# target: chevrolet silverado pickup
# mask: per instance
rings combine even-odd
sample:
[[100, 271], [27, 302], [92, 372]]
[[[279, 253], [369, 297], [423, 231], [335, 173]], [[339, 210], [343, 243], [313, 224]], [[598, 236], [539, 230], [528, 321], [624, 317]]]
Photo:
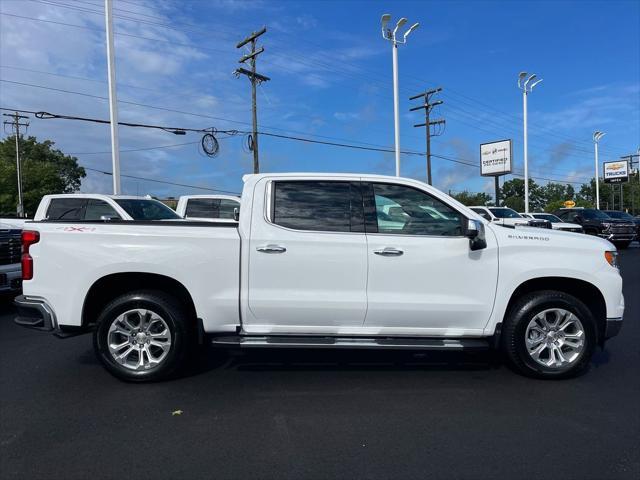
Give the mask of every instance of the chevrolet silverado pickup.
[[[16, 300], [19, 325], [53, 332], [62, 337], [92, 331], [96, 355], [112, 374], [129, 381], [159, 380], [176, 374], [200, 342], [227, 348], [365, 348], [427, 350], [501, 349], [516, 371], [539, 378], [563, 378], [578, 374], [588, 366], [594, 348], [619, 332], [625, 308], [614, 246], [605, 239], [525, 226], [514, 229], [495, 225], [435, 188], [415, 180], [383, 176], [348, 174], [260, 174], [245, 176], [238, 223], [139, 221], [51, 220], [27, 223], [22, 234], [23, 295]], [[384, 217], [392, 206], [403, 211], [390, 222]]]

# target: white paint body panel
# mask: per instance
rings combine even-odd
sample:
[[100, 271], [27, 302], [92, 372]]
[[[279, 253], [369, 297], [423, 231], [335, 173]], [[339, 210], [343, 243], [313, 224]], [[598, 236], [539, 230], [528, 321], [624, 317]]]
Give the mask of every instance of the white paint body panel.
[[[491, 224], [465, 206], [432, 187], [414, 180], [382, 176], [335, 174], [270, 174], [246, 176], [238, 226], [207, 225], [203, 226], [164, 222], [160, 225], [138, 224], [31, 222], [24, 227], [41, 232], [41, 241], [31, 247], [35, 272], [33, 280], [24, 282], [24, 295], [47, 299], [61, 325], [81, 325], [83, 302], [90, 287], [101, 278], [114, 273], [143, 272], [172, 277], [187, 289], [207, 332], [231, 332], [241, 325], [245, 332], [272, 333], [370, 335], [487, 336], [493, 334], [497, 323], [502, 322], [511, 295], [522, 282], [543, 276], [579, 279], [595, 285], [604, 296], [608, 318], [622, 318], [624, 306], [621, 290], [622, 281], [618, 271], [606, 262], [603, 251], [616, 249], [607, 241], [589, 236], [529, 227], [507, 228]], [[467, 238], [343, 233], [303, 232], [272, 225], [268, 220], [268, 184], [279, 179], [373, 181], [404, 184], [426, 191], [470, 218], [484, 222], [488, 248], [471, 252]], [[382, 246], [397, 246], [406, 252], [400, 257], [381, 257], [370, 253]], [[281, 244], [288, 250], [281, 254], [258, 253], [256, 248], [268, 244]]]

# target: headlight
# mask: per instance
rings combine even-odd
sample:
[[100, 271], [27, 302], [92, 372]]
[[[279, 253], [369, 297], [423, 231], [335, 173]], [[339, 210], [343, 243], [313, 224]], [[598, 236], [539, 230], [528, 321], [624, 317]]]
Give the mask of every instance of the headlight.
[[617, 257], [618, 255], [616, 251], [605, 251], [604, 254], [606, 261], [613, 267], [617, 269], [619, 268], [618, 265]]

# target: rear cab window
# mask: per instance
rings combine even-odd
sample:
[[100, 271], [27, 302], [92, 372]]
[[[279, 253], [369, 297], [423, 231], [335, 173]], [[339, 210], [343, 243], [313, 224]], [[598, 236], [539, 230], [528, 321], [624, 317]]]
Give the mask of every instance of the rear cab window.
[[83, 220], [84, 218], [87, 202], [87, 198], [53, 198], [50, 201], [45, 218], [48, 220], [67, 220], [74, 221]]

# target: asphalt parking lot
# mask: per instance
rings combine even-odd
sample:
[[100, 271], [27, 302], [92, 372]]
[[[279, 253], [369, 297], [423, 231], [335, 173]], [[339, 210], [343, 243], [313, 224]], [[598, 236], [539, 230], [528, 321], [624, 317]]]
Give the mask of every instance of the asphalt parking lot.
[[187, 377], [164, 383], [138, 385], [122, 383], [109, 375], [94, 357], [90, 335], [61, 340], [13, 325], [11, 307], [5, 304], [0, 315], [0, 475], [3, 479], [148, 478], [432, 478], [640, 479], [640, 247], [620, 253], [627, 309], [623, 332], [595, 354], [589, 373], [568, 381], [537, 381], [517, 376], [489, 354], [415, 354], [407, 352], [339, 351], [294, 352], [264, 351], [221, 356], [211, 351], [204, 354], [202, 367]]

